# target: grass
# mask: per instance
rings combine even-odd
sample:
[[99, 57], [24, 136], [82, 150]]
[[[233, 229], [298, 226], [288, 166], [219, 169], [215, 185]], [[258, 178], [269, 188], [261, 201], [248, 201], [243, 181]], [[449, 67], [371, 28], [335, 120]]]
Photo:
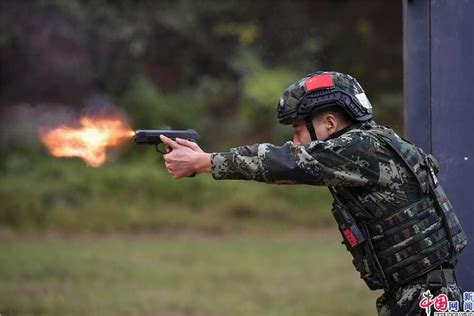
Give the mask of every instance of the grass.
[[103, 236], [84, 234], [71, 236], [59, 235], [35, 235], [27, 237], [16, 233], [0, 239], [0, 315], [162, 315], [166, 316], [189, 315], [302, 315], [375, 315], [375, 297], [381, 294], [369, 291], [350, 263], [350, 256], [339, 243], [339, 237], [335, 230], [328, 233], [311, 233], [296, 237], [258, 234], [206, 237], [198, 234], [176, 235], [146, 235], [115, 234]]
[[168, 175], [159, 156], [149, 147], [143, 156], [125, 161], [115, 161], [96, 169], [85, 166], [83, 162], [77, 159], [42, 158], [23, 156], [10, 157], [0, 172], [0, 224], [19, 229], [60, 229], [70, 231], [90, 232], [147, 230], [152, 231], [192, 229], [211, 231], [261, 230], [267, 228], [304, 228], [322, 226], [333, 222], [330, 210], [330, 195], [325, 187], [268, 185], [249, 181], [214, 181], [210, 175], [199, 175], [193, 178], [176, 181]]
[[[247, 181], [214, 181], [209, 175], [176, 181], [169, 177], [157, 155], [150, 151], [144, 151], [144, 155], [127, 160], [118, 160], [98, 169], [87, 168], [81, 161], [20, 155], [5, 160], [0, 169], [0, 229], [0, 271], [0, 315], [99, 315], [230, 316], [253, 315], [375, 315], [375, 297], [381, 294], [370, 292], [351, 264], [351, 258], [341, 244], [330, 210], [330, 197], [326, 188], [307, 186], [286, 186], [268, 185]], [[327, 224], [334, 229], [327, 234]]]

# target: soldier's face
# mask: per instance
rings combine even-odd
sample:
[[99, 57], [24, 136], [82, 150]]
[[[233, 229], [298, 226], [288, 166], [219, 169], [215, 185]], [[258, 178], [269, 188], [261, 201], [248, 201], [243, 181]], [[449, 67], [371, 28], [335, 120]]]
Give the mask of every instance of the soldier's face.
[[318, 140], [326, 140], [331, 134], [335, 132], [336, 128], [335, 124], [337, 124], [334, 115], [330, 114], [321, 114], [323, 115], [318, 115], [313, 118], [313, 127], [314, 125], [316, 135]]
[[306, 124], [304, 120], [299, 120], [294, 122], [293, 123], [294, 133], [293, 138], [293, 142], [296, 146], [300, 146], [308, 144], [311, 142], [311, 137], [306, 127]]
[[[319, 140], [325, 141], [330, 135], [334, 133], [339, 129], [344, 127], [339, 125], [336, 118], [333, 114], [327, 113], [313, 117], [313, 124], [318, 141]], [[294, 133], [293, 139], [293, 143], [298, 146], [309, 144], [312, 140], [309, 132], [307, 129], [305, 120], [298, 120], [293, 123]]]

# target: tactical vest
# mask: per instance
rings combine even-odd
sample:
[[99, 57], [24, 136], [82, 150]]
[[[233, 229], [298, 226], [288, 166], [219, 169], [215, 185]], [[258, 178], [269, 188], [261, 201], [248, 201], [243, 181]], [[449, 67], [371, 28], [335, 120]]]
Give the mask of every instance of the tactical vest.
[[400, 286], [434, 269], [444, 263], [454, 263], [455, 258], [467, 244], [467, 238], [447, 197], [436, 176], [439, 169], [436, 159], [431, 155], [426, 155], [420, 148], [398, 136], [390, 128], [375, 127], [369, 124], [364, 124], [361, 128], [389, 146], [395, 154], [400, 157], [417, 180], [421, 192], [419, 200], [405, 208], [392, 213], [382, 218], [363, 220], [365, 211], [362, 205], [350, 194], [350, 190], [338, 192], [333, 188], [329, 188], [334, 197], [333, 214], [343, 237], [343, 242], [354, 257], [353, 263], [370, 289], [387, 289]]

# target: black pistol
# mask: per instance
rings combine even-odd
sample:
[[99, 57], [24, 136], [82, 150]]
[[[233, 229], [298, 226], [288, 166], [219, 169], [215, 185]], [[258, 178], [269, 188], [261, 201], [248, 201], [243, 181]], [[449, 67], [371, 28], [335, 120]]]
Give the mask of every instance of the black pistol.
[[159, 146], [162, 142], [159, 135], [163, 135], [173, 140], [177, 138], [183, 139], [194, 142], [200, 137], [198, 133], [195, 130], [190, 129], [186, 130], [136, 130], [134, 138], [136, 144], [155, 145], [156, 150], [161, 153], [165, 153], [160, 150]]

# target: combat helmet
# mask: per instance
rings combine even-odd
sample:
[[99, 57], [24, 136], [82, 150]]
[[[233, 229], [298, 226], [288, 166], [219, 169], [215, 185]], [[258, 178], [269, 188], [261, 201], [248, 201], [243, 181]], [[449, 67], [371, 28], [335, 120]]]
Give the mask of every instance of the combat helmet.
[[322, 109], [334, 106], [338, 106], [344, 110], [352, 120], [362, 122], [370, 120], [373, 116], [371, 104], [357, 80], [349, 75], [337, 72], [323, 71], [319, 71], [308, 75], [289, 86], [284, 92], [279, 101], [277, 112], [278, 119], [281, 124], [291, 124], [295, 121], [303, 119], [306, 120], [308, 131], [310, 132], [312, 139], [316, 139], [311, 118], [313, 113]]

